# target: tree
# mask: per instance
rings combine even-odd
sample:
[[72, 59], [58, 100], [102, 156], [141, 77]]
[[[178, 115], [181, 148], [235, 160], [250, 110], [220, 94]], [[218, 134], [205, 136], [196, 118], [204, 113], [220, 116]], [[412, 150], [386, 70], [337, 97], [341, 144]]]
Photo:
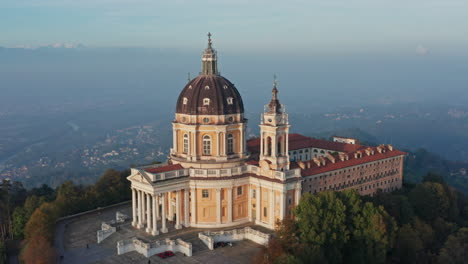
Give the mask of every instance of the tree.
[[[350, 263], [385, 263], [387, 252], [392, 245], [397, 227], [395, 220], [386, 212], [382, 206], [376, 206], [369, 202], [363, 203], [362, 198], [356, 191], [345, 191], [341, 192], [323, 192], [316, 195], [304, 194], [295, 211], [297, 230], [297, 235], [300, 245], [299, 250], [286, 250], [290, 255], [299, 256], [304, 263], [317, 262], [341, 263], [345, 260]], [[284, 243], [293, 245], [293, 239], [287, 235], [288, 230], [277, 231], [285, 233], [280, 239], [288, 238]]]
[[409, 194], [409, 200], [418, 216], [425, 220], [431, 221], [438, 217], [447, 218], [447, 215], [450, 204], [449, 199], [444, 188], [442, 184], [430, 182], [426, 182], [417, 185]]
[[22, 239], [24, 235], [24, 228], [27, 222], [28, 217], [26, 214], [25, 210], [21, 207], [17, 207], [14, 211], [12, 217], [12, 225], [14, 237], [18, 239]]
[[297, 219], [297, 224], [301, 242], [311, 246], [318, 246], [322, 249], [327, 260], [331, 263], [341, 263], [343, 259], [341, 252], [344, 245], [349, 239], [350, 233], [346, 226], [346, 208], [342, 201], [337, 197], [335, 192], [323, 192], [316, 195], [304, 194], [295, 210]]
[[6, 249], [5, 245], [5, 241], [2, 239], [0, 239], [0, 264], [6, 264], [7, 262]]
[[468, 256], [468, 228], [460, 228], [457, 233], [449, 236], [444, 246], [440, 251], [438, 262], [443, 264], [448, 263], [458, 264], [458, 263], [462, 264], [467, 262]]
[[28, 240], [28, 242], [25, 247], [25, 248], [20, 257], [24, 263], [38, 264], [42, 264], [55, 263], [56, 261], [56, 254], [55, 250], [51, 244], [51, 243], [46, 237], [38, 236], [33, 239]]
[[409, 224], [404, 224], [400, 229], [397, 236], [396, 245], [396, 257], [398, 263], [415, 263], [417, 259], [418, 255], [419, 255], [423, 248], [423, 243], [419, 237], [417, 233]]
[[26, 239], [31, 240], [40, 237], [47, 239], [47, 241], [52, 241], [53, 237], [54, 226], [55, 222], [58, 217], [57, 211], [54, 205], [49, 203], [44, 203], [40, 207], [36, 209], [27, 223], [25, 229], [25, 235]]
[[432, 182], [436, 183], [445, 184], [445, 181], [441, 175], [433, 172], [429, 172], [423, 177], [422, 182]]

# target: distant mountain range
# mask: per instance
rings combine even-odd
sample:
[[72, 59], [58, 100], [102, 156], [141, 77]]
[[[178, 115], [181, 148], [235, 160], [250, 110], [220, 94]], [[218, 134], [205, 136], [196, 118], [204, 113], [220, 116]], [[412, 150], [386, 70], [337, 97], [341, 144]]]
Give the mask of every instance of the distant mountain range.
[[52, 48], [57, 49], [72, 49], [81, 48], [85, 48], [87, 47], [83, 44], [79, 43], [51, 43], [53, 44], [37, 45], [20, 45], [13, 47], [4, 47], [0, 46], [0, 49], [26, 49], [30, 50], [41, 49], [48, 49]]

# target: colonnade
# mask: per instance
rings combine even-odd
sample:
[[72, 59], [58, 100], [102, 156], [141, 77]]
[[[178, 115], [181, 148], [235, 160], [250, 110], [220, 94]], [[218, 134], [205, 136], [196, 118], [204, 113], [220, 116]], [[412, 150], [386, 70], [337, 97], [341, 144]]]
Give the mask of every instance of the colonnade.
[[[132, 188], [132, 212], [133, 218], [132, 225], [137, 228], [141, 229], [145, 229], [146, 232], [157, 236], [159, 232], [166, 233], [168, 232], [167, 224], [166, 220], [172, 220], [173, 215], [175, 217], [174, 226], [177, 229], [182, 228], [182, 222], [186, 227], [189, 226], [189, 213], [188, 206], [184, 206], [184, 219], [181, 219], [182, 213], [181, 207], [182, 190], [178, 190], [174, 191], [176, 195], [175, 204], [175, 213], [173, 209], [170, 192], [161, 193], [155, 194]], [[184, 204], [189, 205], [188, 189], [184, 189]], [[161, 220], [161, 228], [158, 230], [158, 221]]]
[[260, 142], [261, 155], [264, 156], [273, 156], [271, 157], [285, 156], [288, 154], [289, 148], [289, 134], [287, 133], [277, 134], [279, 135], [272, 133], [262, 133], [261, 137]]

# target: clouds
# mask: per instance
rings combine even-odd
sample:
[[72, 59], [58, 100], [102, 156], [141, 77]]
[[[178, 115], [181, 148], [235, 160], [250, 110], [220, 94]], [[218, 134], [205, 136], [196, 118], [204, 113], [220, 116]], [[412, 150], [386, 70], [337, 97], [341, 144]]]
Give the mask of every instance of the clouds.
[[[173, 47], [185, 49], [200, 45], [204, 40], [203, 36], [208, 31], [215, 32], [216, 43], [226, 49], [262, 51], [266, 49], [273, 50], [328, 52], [347, 51], [391, 50], [408, 51], [408, 45], [421, 42], [440, 51], [440, 46], [455, 43], [461, 46], [468, 46], [468, 36], [459, 34], [468, 27], [465, 11], [468, 7], [468, 2], [459, 0], [416, 0], [411, 1], [399, 0], [390, 1], [382, 0], [292, 0], [287, 2], [276, 0], [226, 0], [220, 1], [210, 0], [54, 0], [0, 0], [0, 33], [0, 45], [9, 46], [59, 42], [83, 42], [90, 46], [120, 46]], [[413, 51], [420, 55], [427, 55], [428, 49], [422, 46]]]

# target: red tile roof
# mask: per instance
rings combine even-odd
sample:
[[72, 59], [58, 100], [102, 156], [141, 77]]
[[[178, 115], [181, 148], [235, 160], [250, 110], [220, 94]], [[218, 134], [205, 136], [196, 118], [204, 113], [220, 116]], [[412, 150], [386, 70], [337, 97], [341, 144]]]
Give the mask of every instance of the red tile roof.
[[353, 153], [348, 153], [349, 159], [342, 161], [339, 159], [339, 155], [334, 155], [336, 162], [332, 163], [329, 159], [325, 157], [326, 164], [319, 167], [313, 160], [309, 161], [305, 161], [304, 163], [310, 163], [310, 168], [308, 168], [301, 170], [301, 176], [308, 176], [336, 170], [367, 163], [375, 161], [402, 155], [406, 155], [406, 153], [395, 149], [391, 151], [385, 146], [385, 153], [379, 153], [376, 147], [370, 147], [374, 150], [374, 154], [368, 156], [365, 151], [361, 151], [363, 157], [359, 158], [355, 158]]
[[147, 172], [154, 173], [158, 173], [170, 171], [182, 169], [184, 168], [179, 164], [174, 164], [172, 165], [167, 165], [158, 167], [143, 169]]
[[[360, 149], [366, 148], [365, 146], [335, 142], [331, 141], [318, 139], [307, 137], [297, 133], [289, 134], [289, 150], [295, 150], [307, 148], [315, 148], [331, 150], [339, 152], [347, 152], [345, 153], [353, 152]], [[247, 147], [249, 151], [254, 154], [259, 153], [260, 149], [260, 138], [255, 138], [247, 141]]]

